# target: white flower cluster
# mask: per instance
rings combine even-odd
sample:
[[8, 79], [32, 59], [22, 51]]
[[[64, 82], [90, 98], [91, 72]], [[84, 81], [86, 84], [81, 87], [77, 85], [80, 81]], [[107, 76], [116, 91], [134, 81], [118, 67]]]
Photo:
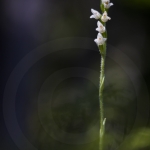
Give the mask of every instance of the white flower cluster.
[[[99, 32], [97, 36], [97, 39], [94, 40], [98, 46], [101, 45], [103, 45], [107, 39], [105, 38], [103, 38], [102, 33], [104, 33], [106, 30], [104, 25], [102, 24], [104, 23], [108, 21], [108, 20], [112, 20], [111, 19], [107, 14], [107, 11], [104, 11], [104, 13], [102, 15], [97, 11], [93, 9], [91, 9], [92, 15], [91, 14], [90, 18], [95, 18], [93, 19], [101, 20], [97, 22], [97, 26], [99, 27], [95, 28], [97, 29], [95, 30]], [[114, 3], [110, 3], [110, 0], [102, 0], [102, 5], [103, 5], [105, 9], [109, 9], [113, 4]], [[103, 23], [101, 23], [102, 21]]]

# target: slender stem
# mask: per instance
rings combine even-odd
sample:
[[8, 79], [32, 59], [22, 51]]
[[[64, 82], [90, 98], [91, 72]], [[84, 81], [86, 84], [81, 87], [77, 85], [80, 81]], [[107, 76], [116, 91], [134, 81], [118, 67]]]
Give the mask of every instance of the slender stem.
[[[99, 150], [103, 150], [103, 141], [105, 129], [105, 123], [106, 119], [104, 119], [104, 114], [103, 99], [103, 91], [104, 87], [105, 75], [105, 65], [106, 49], [106, 43], [105, 41], [104, 45], [100, 46], [99, 49], [99, 50], [101, 54], [101, 60], [100, 75], [99, 92], [99, 96], [100, 112], [100, 136], [99, 134], [100, 139], [99, 146]], [[107, 11], [104, 7], [103, 3], [102, 5], [102, 0], [100, 0], [100, 8], [103, 14], [106, 10]], [[103, 32], [105, 33], [102, 33], [103, 38], [107, 38], [107, 31]], [[106, 24], [107, 23], [103, 22], [100, 20], [102, 22], [103, 26], [107, 27], [106, 26]]]
[[105, 61], [106, 51], [106, 47], [104, 44], [103, 47], [104, 54], [101, 54], [101, 66], [100, 70], [101, 68], [100, 75], [100, 80], [99, 95], [100, 110], [100, 140], [99, 144], [100, 144], [99, 146], [100, 150], [103, 150], [103, 138], [105, 125], [103, 124], [104, 120], [104, 115], [103, 100], [103, 94], [104, 84], [105, 74], [104, 70], [105, 66]]

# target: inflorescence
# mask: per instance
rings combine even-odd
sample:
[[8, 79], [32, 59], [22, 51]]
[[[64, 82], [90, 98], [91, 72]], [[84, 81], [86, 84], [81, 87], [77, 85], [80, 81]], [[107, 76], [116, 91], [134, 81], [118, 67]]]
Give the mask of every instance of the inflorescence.
[[97, 39], [94, 40], [98, 46], [103, 45], [107, 39], [106, 37], [103, 37], [103, 33], [107, 32], [106, 31], [105, 27], [105, 23], [109, 20], [111, 20], [111, 19], [107, 14], [108, 9], [112, 6], [113, 6], [113, 3], [110, 3], [110, 0], [102, 0], [102, 5], [104, 9], [102, 10], [103, 12], [103, 14], [101, 14], [97, 11], [93, 9], [91, 9], [92, 15], [91, 14], [90, 18], [95, 18], [93, 19], [99, 20], [97, 23], [98, 28], [97, 26], [96, 31], [97, 31], [99, 32], [97, 36]]

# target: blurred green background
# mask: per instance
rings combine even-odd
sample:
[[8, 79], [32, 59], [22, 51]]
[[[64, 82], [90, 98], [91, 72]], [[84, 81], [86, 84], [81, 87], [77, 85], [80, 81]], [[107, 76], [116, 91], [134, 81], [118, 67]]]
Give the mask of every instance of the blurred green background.
[[[2, 25], [1, 29], [2, 33], [1, 70], [1, 81], [2, 93], [9, 77], [18, 63], [27, 55], [35, 51], [35, 55], [31, 59], [36, 61], [24, 75], [20, 83], [17, 92], [15, 104], [15, 110], [18, 123], [26, 139], [38, 150], [82, 150], [98, 150], [99, 142], [99, 107], [98, 92], [99, 76], [100, 56], [96, 44], [93, 42], [97, 35], [95, 29], [97, 25], [96, 21], [89, 18], [91, 14], [90, 8], [99, 10], [99, 0], [62, 0], [5, 0], [3, 2]], [[108, 43], [106, 63], [106, 80], [104, 94], [104, 104], [106, 121], [105, 150], [150, 150], [150, 100], [149, 102], [150, 74], [149, 44], [150, 36], [150, 0], [112, 0], [114, 6], [110, 8], [109, 15], [112, 19], [107, 23], [108, 39]], [[1, 114], [1, 136], [2, 134], [0, 149], [5, 150], [20, 150], [6, 127], [3, 112]], [[19, 130], [14, 130], [20, 144], [23, 149], [28, 149], [28, 146], [23, 144], [21, 140]], [[12, 127], [13, 122], [10, 111], [8, 109], [8, 121]], [[51, 52], [37, 60], [45, 51], [46, 48]], [[23, 69], [32, 62], [24, 63]], [[53, 51], [57, 46], [61, 50]], [[52, 47], [51, 41], [56, 42]], [[0, 102], [3, 110], [3, 101]], [[21, 70], [16, 77], [20, 75]]]

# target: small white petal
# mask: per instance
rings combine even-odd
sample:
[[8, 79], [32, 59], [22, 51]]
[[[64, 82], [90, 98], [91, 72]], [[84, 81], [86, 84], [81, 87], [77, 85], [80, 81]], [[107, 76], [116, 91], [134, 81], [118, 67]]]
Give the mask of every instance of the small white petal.
[[97, 44], [98, 40], [97, 39], [94, 40]]
[[110, 2], [110, 6], [113, 6], [115, 4], [111, 3]]
[[90, 18], [94, 18], [94, 15], [91, 15]]
[[93, 9], [91, 9], [91, 12], [94, 13], [92, 14], [97, 13], [97, 11]]
[[101, 24], [102, 25], [100, 21], [98, 21], [97, 24], [98, 28]]
[[97, 38], [103, 37], [102, 36], [102, 34], [100, 33], [98, 33]]
[[96, 39], [94, 41], [98, 46], [99, 44], [97, 39]]
[[99, 28], [95, 28], [97, 29], [95, 30], [99, 32]]
[[108, 20], [112, 20], [110, 19], [112, 18], [108, 17], [107, 16]]
[[104, 42], [108, 39], [107, 38], [103, 38]]

